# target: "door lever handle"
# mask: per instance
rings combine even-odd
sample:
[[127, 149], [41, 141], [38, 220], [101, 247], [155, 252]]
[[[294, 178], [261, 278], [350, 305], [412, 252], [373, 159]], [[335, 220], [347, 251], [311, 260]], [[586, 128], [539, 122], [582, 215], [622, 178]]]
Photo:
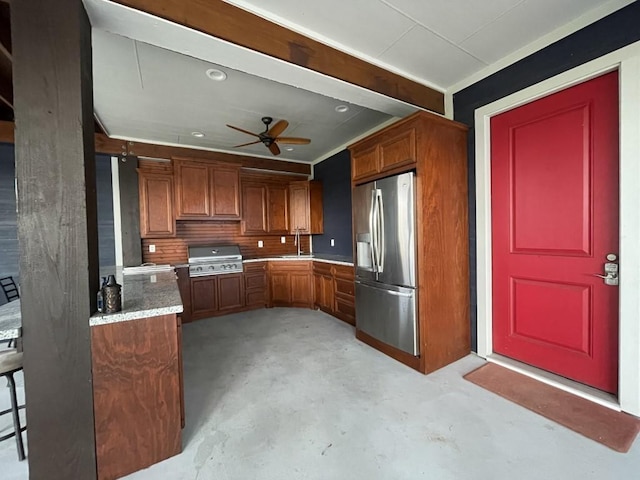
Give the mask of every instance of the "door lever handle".
[[591, 275], [604, 279], [613, 279], [617, 278], [617, 274], [615, 273], [610, 273], [606, 275], [596, 274], [595, 273]]

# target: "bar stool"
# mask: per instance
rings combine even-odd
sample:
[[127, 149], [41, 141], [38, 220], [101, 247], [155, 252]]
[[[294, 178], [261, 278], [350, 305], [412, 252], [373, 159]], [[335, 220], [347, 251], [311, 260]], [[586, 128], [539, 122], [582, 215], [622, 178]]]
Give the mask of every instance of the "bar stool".
[[13, 418], [14, 431], [4, 436], [0, 437], [0, 442], [15, 436], [17, 446], [19, 461], [25, 460], [24, 446], [22, 436], [22, 432], [26, 430], [26, 426], [22, 427], [20, 424], [19, 409], [24, 408], [24, 405], [19, 406], [17, 402], [16, 387], [14, 377], [14, 373], [22, 369], [23, 367], [22, 359], [23, 353], [15, 350], [9, 350], [0, 354], [0, 376], [7, 377], [10, 391], [11, 408], [6, 410], [0, 411], [0, 416], [11, 413]]

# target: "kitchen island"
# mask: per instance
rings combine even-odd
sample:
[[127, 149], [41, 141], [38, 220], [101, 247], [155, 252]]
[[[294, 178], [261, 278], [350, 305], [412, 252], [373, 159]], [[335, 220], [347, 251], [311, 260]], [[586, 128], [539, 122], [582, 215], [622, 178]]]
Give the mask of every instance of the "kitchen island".
[[91, 327], [92, 361], [97, 467], [99, 479], [115, 479], [144, 468], [181, 452], [181, 430], [184, 420], [181, 349], [181, 327], [179, 315], [183, 309], [174, 271], [149, 274], [124, 275], [117, 273], [118, 283], [122, 284], [122, 311], [112, 314], [95, 314], [89, 320]]

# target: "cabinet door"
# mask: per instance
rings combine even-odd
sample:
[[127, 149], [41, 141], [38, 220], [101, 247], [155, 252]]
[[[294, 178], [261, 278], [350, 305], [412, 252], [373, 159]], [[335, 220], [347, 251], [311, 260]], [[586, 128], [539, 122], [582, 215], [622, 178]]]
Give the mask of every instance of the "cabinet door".
[[200, 219], [204, 217], [210, 217], [211, 213], [210, 206], [211, 202], [209, 174], [209, 166], [196, 163], [179, 161], [175, 160], [174, 168], [176, 183], [176, 195], [177, 219]]
[[152, 174], [140, 172], [139, 177], [140, 231], [142, 238], [170, 237], [175, 235], [175, 226], [173, 200], [173, 180], [171, 175]]
[[242, 233], [250, 235], [253, 234], [263, 234], [267, 233], [267, 191], [266, 186], [262, 184], [244, 183], [242, 186]]
[[334, 309], [334, 285], [333, 278], [329, 276], [322, 276], [323, 293], [321, 308], [329, 313], [333, 313]]
[[307, 182], [291, 182], [289, 189], [291, 212], [290, 232], [295, 234], [296, 230], [302, 233], [309, 233], [309, 190]]
[[208, 276], [204, 277], [191, 277], [191, 304], [192, 318], [203, 318], [209, 315], [213, 315], [218, 309], [218, 304], [216, 296], [217, 292], [217, 276]]
[[287, 234], [289, 226], [288, 223], [288, 204], [287, 206], [288, 188], [286, 185], [268, 185], [268, 225], [267, 232], [274, 234]]
[[416, 150], [415, 129], [412, 128], [380, 144], [380, 171], [384, 171], [395, 168], [399, 166], [416, 162]]
[[309, 271], [305, 272], [292, 271], [290, 274], [291, 296], [291, 305], [295, 307], [311, 308], [313, 303], [313, 296], [311, 275]]
[[274, 306], [291, 306], [292, 302], [291, 287], [291, 273], [285, 270], [272, 269], [270, 273], [270, 280], [271, 304]]
[[232, 220], [236, 219], [240, 219], [240, 204], [239, 169], [235, 168], [217, 167], [211, 167], [210, 174], [212, 181], [212, 201], [211, 210], [213, 218], [226, 219]]
[[244, 307], [244, 293], [243, 276], [242, 272], [237, 274], [226, 274], [218, 276], [217, 287], [218, 310], [223, 311]]
[[356, 181], [376, 174], [379, 170], [378, 162], [379, 160], [379, 150], [377, 145], [367, 149], [353, 154], [352, 159], [352, 180]]

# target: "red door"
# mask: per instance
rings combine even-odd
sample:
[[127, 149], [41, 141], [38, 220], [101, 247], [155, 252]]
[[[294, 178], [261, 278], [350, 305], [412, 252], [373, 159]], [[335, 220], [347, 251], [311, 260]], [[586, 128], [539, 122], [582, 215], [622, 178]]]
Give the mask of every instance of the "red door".
[[493, 351], [611, 393], [617, 392], [618, 350], [618, 287], [608, 285], [592, 274], [603, 274], [608, 253], [618, 255], [618, 174], [618, 73], [612, 72], [497, 116], [491, 119], [493, 290]]

